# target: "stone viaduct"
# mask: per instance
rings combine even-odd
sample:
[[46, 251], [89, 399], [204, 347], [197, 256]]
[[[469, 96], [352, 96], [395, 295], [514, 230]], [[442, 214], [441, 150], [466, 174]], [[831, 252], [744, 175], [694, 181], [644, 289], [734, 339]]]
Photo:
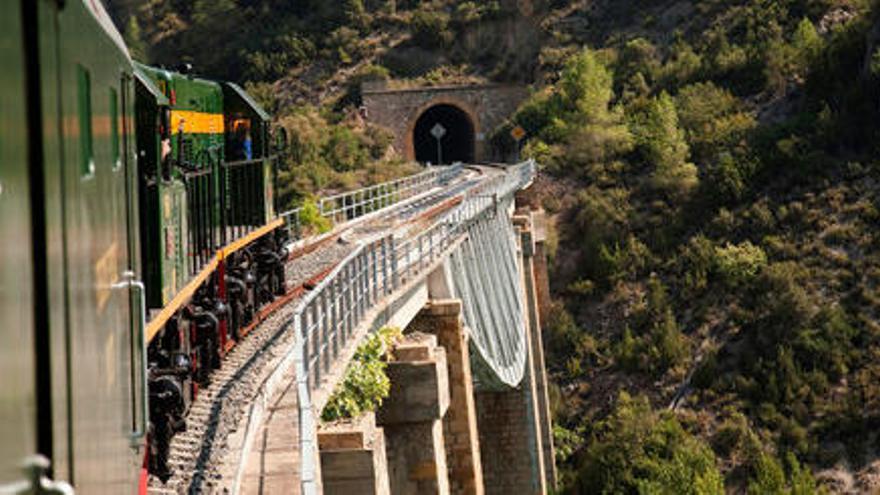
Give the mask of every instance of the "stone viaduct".
[[[395, 147], [406, 159], [437, 164], [458, 161], [466, 163], [478, 163], [499, 159], [488, 142], [492, 132], [509, 118], [528, 95], [528, 90], [522, 86], [486, 84], [482, 85], [447, 86], [398, 89], [390, 87], [383, 81], [362, 84], [363, 111], [367, 121], [386, 127], [394, 133]], [[437, 139], [431, 135], [431, 129], [438, 123], [444, 127], [446, 134], [441, 140], [441, 149], [438, 153]]]

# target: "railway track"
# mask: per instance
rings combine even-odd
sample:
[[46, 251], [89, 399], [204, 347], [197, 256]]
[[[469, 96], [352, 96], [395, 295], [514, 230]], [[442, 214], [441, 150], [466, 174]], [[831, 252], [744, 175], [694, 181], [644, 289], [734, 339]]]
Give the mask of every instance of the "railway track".
[[174, 473], [166, 483], [153, 476], [149, 478], [148, 491], [152, 495], [216, 493], [225, 493], [228, 480], [224, 480], [223, 462], [230, 449], [228, 440], [239, 428], [251, 402], [265, 379], [283, 357], [294, 337], [288, 326], [296, 302], [329, 273], [356, 248], [361, 240], [372, 237], [378, 233], [409, 224], [417, 225], [454, 205], [456, 197], [480, 182], [477, 172], [472, 171], [446, 187], [423, 195], [326, 238], [316, 248], [300, 250], [285, 266], [288, 289], [286, 294], [262, 310], [256, 323], [245, 336], [226, 356], [220, 368], [213, 373], [209, 385], [201, 390], [186, 415], [186, 430], [173, 436], [169, 456], [169, 465]]

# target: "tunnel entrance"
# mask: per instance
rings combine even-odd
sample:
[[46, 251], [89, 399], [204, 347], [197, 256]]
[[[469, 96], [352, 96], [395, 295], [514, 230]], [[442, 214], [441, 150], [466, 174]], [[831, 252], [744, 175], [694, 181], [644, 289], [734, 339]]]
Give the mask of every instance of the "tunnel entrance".
[[[418, 118], [413, 133], [413, 143], [416, 160], [421, 163], [430, 162], [434, 164], [448, 164], [460, 161], [466, 163], [473, 163], [475, 156], [475, 134], [474, 125], [469, 116], [462, 110], [455, 106], [447, 104], [439, 104], [429, 108]], [[446, 132], [440, 140], [440, 147], [438, 151], [438, 143], [431, 131], [439, 123]], [[438, 153], [442, 153], [442, 157], [438, 157]]]

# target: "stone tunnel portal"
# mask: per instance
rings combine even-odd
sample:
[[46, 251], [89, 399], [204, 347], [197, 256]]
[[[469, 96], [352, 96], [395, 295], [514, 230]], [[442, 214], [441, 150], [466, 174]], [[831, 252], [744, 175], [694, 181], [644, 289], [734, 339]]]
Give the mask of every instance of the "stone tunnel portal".
[[[412, 137], [416, 160], [422, 163], [429, 162], [433, 164], [448, 164], [460, 161], [466, 163], [475, 163], [475, 133], [474, 124], [466, 112], [456, 106], [448, 104], [437, 104], [424, 111], [419, 117], [414, 128]], [[440, 140], [440, 150], [436, 139], [431, 130], [438, 124], [442, 125], [446, 132]], [[442, 157], [438, 156], [442, 152]]]

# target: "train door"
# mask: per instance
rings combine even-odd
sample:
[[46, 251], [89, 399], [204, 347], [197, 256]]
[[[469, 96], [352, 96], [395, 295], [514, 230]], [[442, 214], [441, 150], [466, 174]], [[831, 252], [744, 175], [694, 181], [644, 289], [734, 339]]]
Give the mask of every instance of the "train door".
[[30, 199], [27, 156], [28, 146], [26, 127], [27, 117], [23, 39], [20, 4], [13, 2], [0, 18], [0, 57], [6, 66], [0, 73], [0, 149], [0, 343], [0, 449], [0, 492], [11, 491], [12, 487], [23, 482], [25, 478], [21, 468], [26, 457], [37, 452], [37, 419], [35, 385], [35, 367], [33, 347], [34, 317]]
[[142, 283], [140, 239], [138, 177], [137, 153], [135, 143], [135, 121], [134, 114], [135, 104], [133, 75], [126, 72], [122, 74], [121, 91], [122, 164], [125, 178], [126, 233], [127, 240], [128, 262], [126, 270], [130, 291], [130, 345], [129, 354], [130, 370], [131, 439], [133, 448], [142, 453], [144, 460], [140, 470], [139, 493], [146, 493], [148, 479], [146, 443], [147, 426], [149, 421], [146, 358], [145, 318], [147, 309], [145, 288]]
[[[131, 61], [100, 2], [39, 2], [41, 31], [54, 31], [56, 60], [41, 65], [46, 118], [58, 126], [59, 155], [46, 157], [47, 208], [48, 256], [53, 335], [62, 334], [60, 343], [53, 337], [52, 361], [62, 371], [53, 376], [53, 393], [64, 398], [64, 405], [53, 400], [53, 449], [62, 454], [65, 477], [81, 493], [131, 493], [136, 490], [143, 456], [143, 415], [138, 415], [134, 399], [142, 376], [131, 361], [139, 346], [133, 307], [142, 291], [138, 291], [130, 268], [134, 265], [131, 245], [128, 182], [130, 151], [124, 118], [131, 107], [123, 75], [131, 73]], [[54, 90], [54, 99], [46, 97]]]

